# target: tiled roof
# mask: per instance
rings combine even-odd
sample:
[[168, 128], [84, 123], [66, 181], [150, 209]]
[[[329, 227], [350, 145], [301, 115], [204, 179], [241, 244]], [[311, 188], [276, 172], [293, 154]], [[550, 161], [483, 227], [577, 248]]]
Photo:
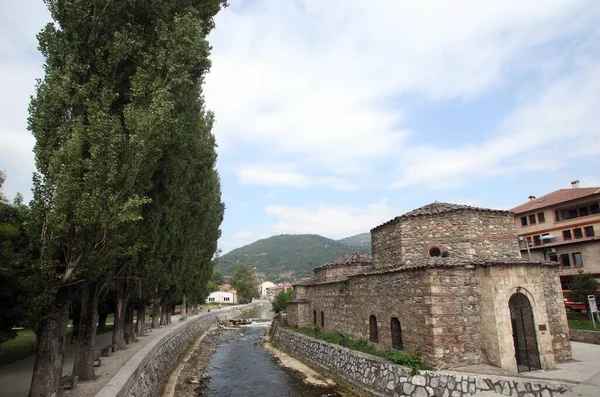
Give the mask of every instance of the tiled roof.
[[316, 268], [315, 270], [323, 268], [330, 267], [340, 266], [352, 264], [367, 263], [372, 263], [372, 258], [370, 255], [358, 252], [353, 252], [341, 257], [336, 258], [329, 262]]
[[547, 207], [582, 198], [595, 195], [600, 193], [600, 187], [590, 187], [586, 188], [574, 188], [560, 189], [540, 197], [531, 200], [510, 210], [513, 213], [518, 214], [538, 209]]
[[416, 209], [394, 218], [384, 223], [373, 228], [372, 230], [376, 230], [384, 226], [406, 218], [430, 215], [435, 215], [464, 210], [483, 212], [506, 213], [506, 211], [476, 207], [465, 205], [440, 202], [435, 202]]

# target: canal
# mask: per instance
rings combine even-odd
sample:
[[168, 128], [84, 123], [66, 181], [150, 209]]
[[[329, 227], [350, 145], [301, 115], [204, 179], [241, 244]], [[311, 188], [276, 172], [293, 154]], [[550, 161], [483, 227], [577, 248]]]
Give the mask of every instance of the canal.
[[238, 327], [221, 327], [209, 333], [197, 347], [182, 371], [175, 390], [175, 396], [199, 396], [222, 397], [233, 396], [256, 397], [260, 396], [297, 397], [330, 397], [343, 395], [339, 391], [319, 388], [305, 384], [297, 374], [278, 365], [261, 345], [261, 341], [273, 316], [270, 303], [266, 302], [255, 310], [246, 314], [246, 318], [261, 319], [250, 324]]

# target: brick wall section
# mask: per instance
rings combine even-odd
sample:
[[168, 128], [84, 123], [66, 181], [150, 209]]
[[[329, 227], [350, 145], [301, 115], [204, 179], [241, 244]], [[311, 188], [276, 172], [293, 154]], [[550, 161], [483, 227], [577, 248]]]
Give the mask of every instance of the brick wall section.
[[386, 396], [437, 397], [448, 396], [457, 397], [470, 396], [480, 391], [490, 391], [507, 396], [524, 397], [554, 397], [562, 395], [570, 389], [567, 385], [556, 382], [537, 381], [496, 376], [421, 371], [413, 376], [409, 369], [373, 356], [350, 350], [340, 346], [331, 344], [276, 326], [273, 339], [278, 347], [321, 372], [325, 372], [334, 378], [350, 385], [354, 392], [361, 396]]
[[428, 251], [433, 245], [448, 251], [450, 257], [462, 259], [516, 258], [520, 256], [515, 226], [512, 216], [508, 213], [471, 210], [462, 210], [453, 212], [431, 215], [401, 218], [395, 222], [371, 230], [374, 268], [392, 267], [419, 263], [429, 256]]
[[547, 315], [549, 331], [552, 337], [552, 345], [556, 362], [563, 362], [572, 358], [572, 353], [569, 335], [569, 330], [566, 315], [561, 287], [557, 268], [544, 267], [540, 269]]
[[570, 329], [570, 340], [572, 341], [586, 343], [596, 344], [600, 344], [600, 331], [581, 330], [575, 329]]

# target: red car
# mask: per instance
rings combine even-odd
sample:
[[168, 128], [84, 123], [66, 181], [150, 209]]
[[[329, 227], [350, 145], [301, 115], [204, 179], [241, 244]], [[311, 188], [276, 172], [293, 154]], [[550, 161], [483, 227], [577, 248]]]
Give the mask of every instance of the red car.
[[565, 296], [564, 301], [565, 308], [567, 312], [580, 312], [583, 310], [587, 310], [587, 305], [583, 302], [575, 302], [570, 298], [566, 298]]

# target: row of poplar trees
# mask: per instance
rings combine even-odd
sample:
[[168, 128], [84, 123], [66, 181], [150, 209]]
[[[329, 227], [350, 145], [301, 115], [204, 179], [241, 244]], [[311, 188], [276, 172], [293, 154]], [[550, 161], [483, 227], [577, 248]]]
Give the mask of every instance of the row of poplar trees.
[[35, 265], [34, 297], [38, 313], [36, 361], [29, 395], [39, 397], [59, 392], [70, 303], [75, 292], [81, 295], [81, 311], [78, 343], [73, 372], [82, 380], [94, 379], [95, 339], [99, 296], [109, 283], [117, 287], [113, 343], [123, 348], [124, 328], [133, 323], [133, 309], [144, 317], [146, 305], [152, 302], [154, 327], [169, 320], [171, 301], [182, 297], [196, 303], [206, 296], [206, 284], [212, 274], [211, 258], [215, 252], [224, 210], [216, 164], [215, 139], [211, 131], [214, 121], [212, 113], [206, 110], [202, 94], [203, 79], [210, 68], [208, 34], [214, 26], [213, 18], [226, 3], [222, 0], [45, 0], [53, 20], [38, 35], [40, 50], [45, 58], [45, 76], [38, 84], [30, 105], [29, 128], [36, 140], [34, 152], [37, 170], [34, 176], [34, 196], [31, 206], [32, 229], [36, 230], [39, 258]]

